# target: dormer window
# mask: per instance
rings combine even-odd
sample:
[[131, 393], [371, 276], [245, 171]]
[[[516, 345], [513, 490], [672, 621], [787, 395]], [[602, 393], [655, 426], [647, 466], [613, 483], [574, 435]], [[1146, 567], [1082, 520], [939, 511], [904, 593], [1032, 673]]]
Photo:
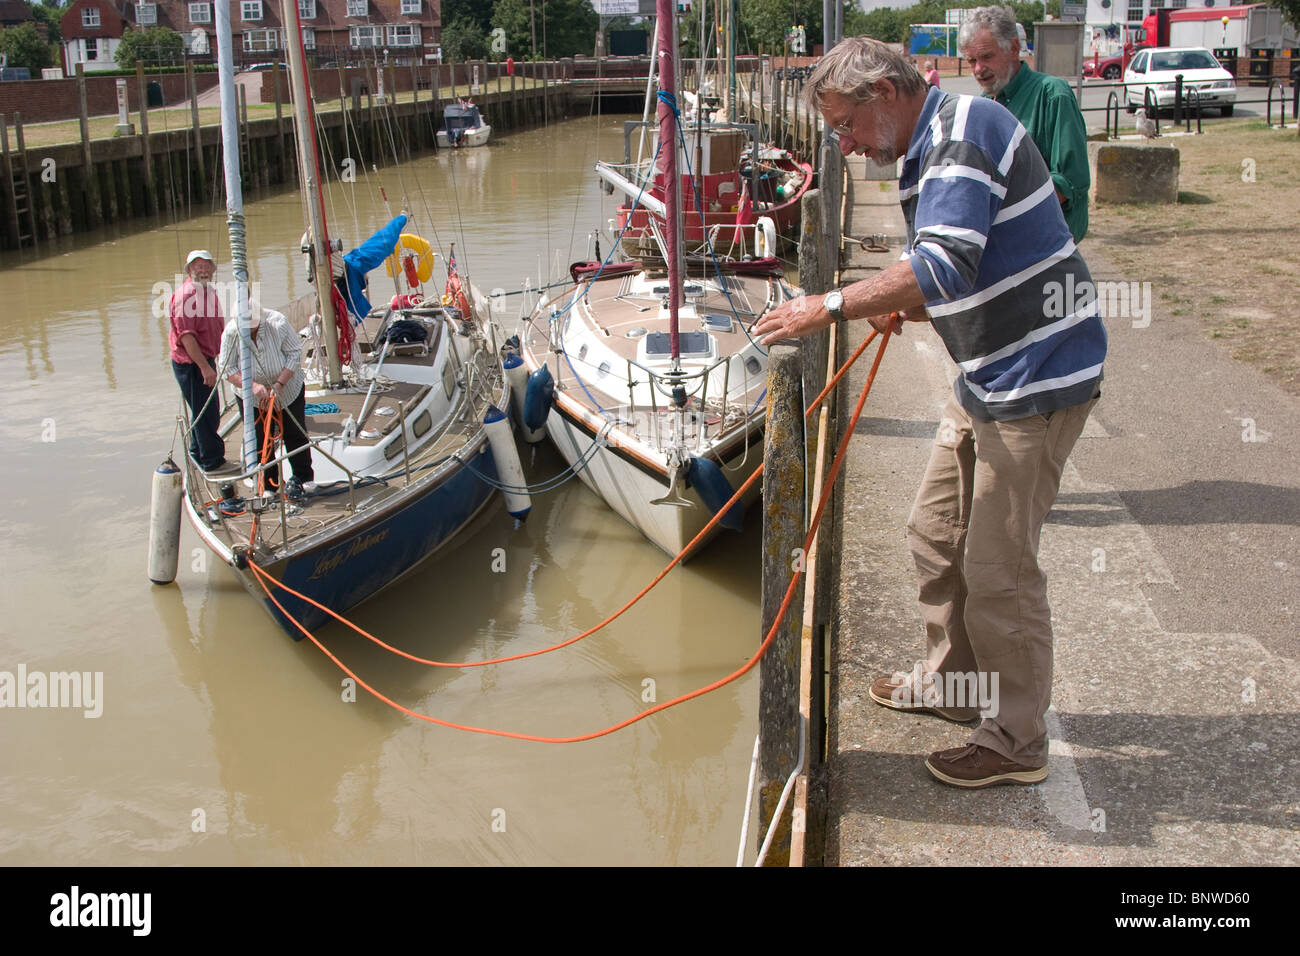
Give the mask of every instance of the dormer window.
[[241, 19], [244, 21], [258, 21], [262, 20], [263, 16], [262, 4], [261, 0], [242, 0], [241, 5]]
[[368, 0], [347, 0], [346, 8], [348, 17], [355, 17], [359, 18], [367, 16]]
[[156, 3], [137, 3], [137, 22], [142, 26], [152, 26], [157, 24], [157, 8]]
[[212, 17], [210, 4], [205, 2], [203, 3], [189, 3], [189, 22], [194, 24], [201, 23], [210, 23]]
[[300, 19], [309, 20], [316, 18], [316, 0], [298, 0], [299, 14]]
[[405, 15], [418, 16], [421, 12], [422, 0], [401, 0], [401, 14]]
[[93, 8], [82, 9], [82, 15], [83, 27], [88, 28], [100, 28], [100, 10]]

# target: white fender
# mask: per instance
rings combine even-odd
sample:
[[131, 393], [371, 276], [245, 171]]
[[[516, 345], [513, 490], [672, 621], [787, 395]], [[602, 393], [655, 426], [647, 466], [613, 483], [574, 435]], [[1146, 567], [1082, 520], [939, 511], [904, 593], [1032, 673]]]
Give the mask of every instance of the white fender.
[[175, 580], [178, 566], [181, 517], [181, 505], [183, 492], [181, 471], [170, 458], [158, 466], [153, 475], [150, 521], [148, 573], [151, 582], [158, 584], [169, 584]]
[[[496, 465], [498, 480], [501, 484], [515, 489], [524, 488], [526, 484], [512, 429], [508, 418], [500, 409], [490, 405], [484, 421], [490, 448]], [[530, 511], [531, 499], [527, 493], [513, 490], [503, 490], [506, 506], [509, 513], [518, 520], [524, 520]]]
[[764, 258], [776, 256], [777, 252], [776, 235], [776, 229], [774, 221], [769, 217], [764, 216], [758, 219], [756, 228], [755, 245], [755, 258]]

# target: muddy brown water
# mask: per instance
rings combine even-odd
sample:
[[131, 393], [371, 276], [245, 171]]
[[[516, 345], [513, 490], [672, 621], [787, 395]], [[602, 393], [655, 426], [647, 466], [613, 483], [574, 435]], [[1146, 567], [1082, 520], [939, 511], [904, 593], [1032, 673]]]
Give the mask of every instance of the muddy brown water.
[[[156, 282], [170, 282], [191, 247], [210, 247], [219, 257], [218, 281], [231, 278], [221, 210], [195, 210], [195, 217], [79, 238], [49, 256], [0, 259], [4, 335], [0, 342], [0, 486], [1, 702], [6, 674], [102, 673], [97, 717], [80, 708], [0, 706], [0, 861], [11, 864], [730, 864], [735, 858], [757, 711], [755, 676], [591, 743], [551, 745], [466, 734], [403, 716], [360, 691], [349, 703], [338, 668], [310, 643], [292, 643], [185, 524], [177, 583], [155, 588], [146, 578], [150, 475], [171, 448], [179, 395], [167, 361], [166, 320], [150, 308]], [[524, 662], [465, 670], [428, 669], [394, 658], [335, 625], [320, 632], [324, 642], [363, 678], [406, 707], [450, 721], [545, 735], [576, 735], [601, 728], [735, 670], [758, 646], [758, 528], [754, 510], [744, 533], [723, 536], [614, 624], [572, 648]], [[667, 560], [576, 480], [539, 499], [520, 528], [497, 502], [473, 527], [399, 586], [353, 612], [361, 627], [421, 656], [463, 662], [540, 648], [585, 629], [630, 599]], [[444, 247], [455, 237], [461, 269], [481, 288], [511, 290], [589, 252], [584, 235], [615, 214], [590, 168], [595, 159], [622, 157], [621, 116], [571, 121], [500, 138], [484, 149], [432, 156], [331, 191], [332, 231], [355, 243], [383, 223], [405, 198], [421, 232]], [[247, 196], [250, 257], [266, 303], [286, 302], [307, 290], [297, 246], [303, 219], [296, 192]], [[558, 472], [563, 462], [544, 444], [525, 463], [534, 479]], [[371, 287], [391, 295], [381, 271]]]

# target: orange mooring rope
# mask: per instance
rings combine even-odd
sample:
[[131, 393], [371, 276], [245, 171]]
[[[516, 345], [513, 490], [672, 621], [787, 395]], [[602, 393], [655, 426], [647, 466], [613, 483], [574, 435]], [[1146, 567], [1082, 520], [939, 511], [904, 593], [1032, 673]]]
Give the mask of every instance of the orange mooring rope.
[[[259, 465], [274, 458], [274, 442], [273, 435], [281, 431], [281, 409], [275, 398], [271, 396], [269, 406], [263, 416], [264, 431], [263, 442], [259, 454]], [[255, 511], [250, 526], [249, 546], [250, 552], [254, 548], [259, 524], [259, 516]], [[256, 487], [257, 495], [261, 495], [265, 489], [266, 471], [258, 471]]]
[[[459, 669], [494, 665], [544, 655], [574, 644], [606, 627], [629, 610], [660, 583], [694, 546], [713, 529], [734, 502], [738, 500], [761, 475], [764, 467], [761, 462], [755, 471], [682, 551], [676, 556], [644, 587], [618, 610], [587, 630], [562, 642], [536, 650], [487, 660], [467, 662], [447, 662], [423, 658], [390, 645], [323, 604], [268, 576], [279, 588], [315, 607], [378, 646], [409, 661], [427, 666]], [[878, 333], [873, 329], [805, 411], [805, 417], [810, 416], [865, 350]], [[307, 631], [293, 617], [288, 619], [306, 635]]]
[[[796, 568], [774, 621], [758, 650], [747, 663], [729, 675], [703, 687], [656, 705], [620, 722], [595, 732], [569, 737], [549, 737], [460, 724], [417, 712], [397, 703], [373, 688], [355, 674], [294, 618], [272, 594], [265, 581], [274, 579], [250, 560], [250, 566], [267, 596], [292, 623], [346, 674], [373, 696], [403, 714], [434, 724], [467, 732], [544, 743], [572, 743], [588, 741], [614, 733], [659, 712], [714, 691], [738, 679], [752, 669], [768, 650], [787, 613], [803, 571]], [[844, 455], [874, 381], [891, 334], [885, 331], [866, 382], [836, 452], [820, 499], [804, 542], [804, 552], [810, 548], [843, 461]], [[832, 386], [875, 336], [874, 331], [813, 403], [820, 402]], [[682, 558], [680, 553], [650, 586], [644, 589], [643, 594]], [[761, 472], [761, 467], [751, 477], [750, 482]], [[582, 635], [564, 643], [568, 644], [580, 639]], [[749, 485], [747, 481], [737, 496]], [[533, 656], [541, 652], [516, 657]]]

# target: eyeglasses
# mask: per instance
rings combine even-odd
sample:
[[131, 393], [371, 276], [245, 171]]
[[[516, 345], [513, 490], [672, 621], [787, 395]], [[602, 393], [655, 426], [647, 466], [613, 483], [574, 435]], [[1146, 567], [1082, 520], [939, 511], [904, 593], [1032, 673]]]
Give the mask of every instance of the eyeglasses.
[[852, 137], [853, 115], [851, 112], [849, 117], [845, 120], [837, 124], [827, 121], [831, 128], [832, 132], [832, 136], [836, 139], [843, 137]]

